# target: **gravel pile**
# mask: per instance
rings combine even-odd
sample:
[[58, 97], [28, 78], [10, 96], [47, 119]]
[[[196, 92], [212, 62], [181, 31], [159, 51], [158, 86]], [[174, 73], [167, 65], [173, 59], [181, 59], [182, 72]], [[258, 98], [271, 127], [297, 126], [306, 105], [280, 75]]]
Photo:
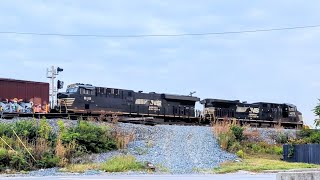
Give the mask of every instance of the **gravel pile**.
[[194, 173], [201, 171], [209, 170], [217, 166], [221, 163], [225, 161], [235, 160], [237, 157], [234, 155], [221, 150], [217, 141], [213, 136], [210, 127], [190, 126], [172, 126], [166, 125], [148, 126], [129, 124], [120, 124], [120, 129], [130, 131], [135, 130], [136, 140], [128, 145], [128, 153], [134, 155], [139, 161], [150, 162], [159, 167], [159, 166], [171, 173], [177, 174]]

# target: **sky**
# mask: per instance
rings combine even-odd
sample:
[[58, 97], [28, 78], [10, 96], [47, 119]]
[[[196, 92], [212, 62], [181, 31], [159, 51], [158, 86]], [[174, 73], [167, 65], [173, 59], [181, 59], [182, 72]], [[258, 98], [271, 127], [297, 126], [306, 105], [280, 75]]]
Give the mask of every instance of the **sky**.
[[[0, 34], [0, 77], [49, 82], [46, 76], [46, 68], [52, 66], [64, 68], [58, 79], [65, 81], [65, 85], [78, 82], [101, 86], [164, 93], [181, 94], [186, 95], [195, 90], [199, 98], [235, 99], [252, 102], [294, 103], [303, 114], [305, 123], [312, 126], [315, 117], [312, 111], [320, 97], [319, 71], [320, 67], [320, 28], [236, 34], [201, 36], [121, 38], [41, 36], [6, 34]], [[61, 0], [57, 1], [41, 0], [0, 0], [0, 31], [75, 34], [121, 35], [158, 34], [172, 34], [214, 32], [237, 31], [311, 25], [320, 25], [320, 1], [277, 0], [253, 1], [245, 0], [237, 1], [225, 0], [221, 1], [213, 0], [108, 0]]]

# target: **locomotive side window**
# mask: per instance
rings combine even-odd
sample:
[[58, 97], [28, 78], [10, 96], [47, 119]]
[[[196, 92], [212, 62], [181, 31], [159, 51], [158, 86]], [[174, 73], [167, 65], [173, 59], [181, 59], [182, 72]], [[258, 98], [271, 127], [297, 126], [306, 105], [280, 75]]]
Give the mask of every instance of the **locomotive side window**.
[[85, 89], [84, 88], [80, 88], [80, 94], [85, 94]]
[[114, 93], [115, 95], [119, 95], [119, 89], [114, 89]]
[[108, 93], [106, 94], [112, 94], [112, 92], [110, 88], [107, 88], [106, 92]]
[[93, 90], [82, 88], [80, 88], [80, 94], [85, 95], [95, 95], [95, 91]]

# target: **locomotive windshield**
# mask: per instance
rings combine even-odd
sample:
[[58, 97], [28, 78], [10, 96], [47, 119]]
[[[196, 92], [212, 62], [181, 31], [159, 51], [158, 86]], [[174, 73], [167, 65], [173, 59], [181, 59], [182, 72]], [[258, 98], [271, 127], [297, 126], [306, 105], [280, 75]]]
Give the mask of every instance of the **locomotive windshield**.
[[68, 93], [76, 93], [78, 90], [78, 88], [76, 87], [72, 88], [69, 88], [65, 91]]

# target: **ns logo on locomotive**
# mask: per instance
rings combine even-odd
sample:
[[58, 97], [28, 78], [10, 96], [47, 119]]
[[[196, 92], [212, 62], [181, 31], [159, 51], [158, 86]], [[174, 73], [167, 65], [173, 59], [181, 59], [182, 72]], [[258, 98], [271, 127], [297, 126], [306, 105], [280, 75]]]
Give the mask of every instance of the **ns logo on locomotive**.
[[[241, 102], [238, 100], [228, 100], [212, 99], [208, 98], [201, 101], [198, 97], [183, 95], [161, 94], [153, 92], [145, 93], [141, 91], [137, 92], [130, 90], [102, 87], [96, 87], [89, 84], [76, 83], [68, 86], [66, 92], [58, 93], [58, 105], [57, 107], [60, 112], [75, 113], [117, 113], [123, 115], [134, 116], [144, 116], [160, 118], [178, 119], [184, 121], [196, 121], [202, 123], [208, 123], [219, 120], [235, 119], [242, 124], [249, 124], [259, 126], [265, 126], [272, 127], [279, 123], [285, 127], [292, 128], [298, 128], [303, 126], [302, 115], [295, 105], [283, 103], [284, 104], [261, 102], [253, 103]], [[204, 109], [200, 112], [195, 109], [195, 105], [199, 100]]]

